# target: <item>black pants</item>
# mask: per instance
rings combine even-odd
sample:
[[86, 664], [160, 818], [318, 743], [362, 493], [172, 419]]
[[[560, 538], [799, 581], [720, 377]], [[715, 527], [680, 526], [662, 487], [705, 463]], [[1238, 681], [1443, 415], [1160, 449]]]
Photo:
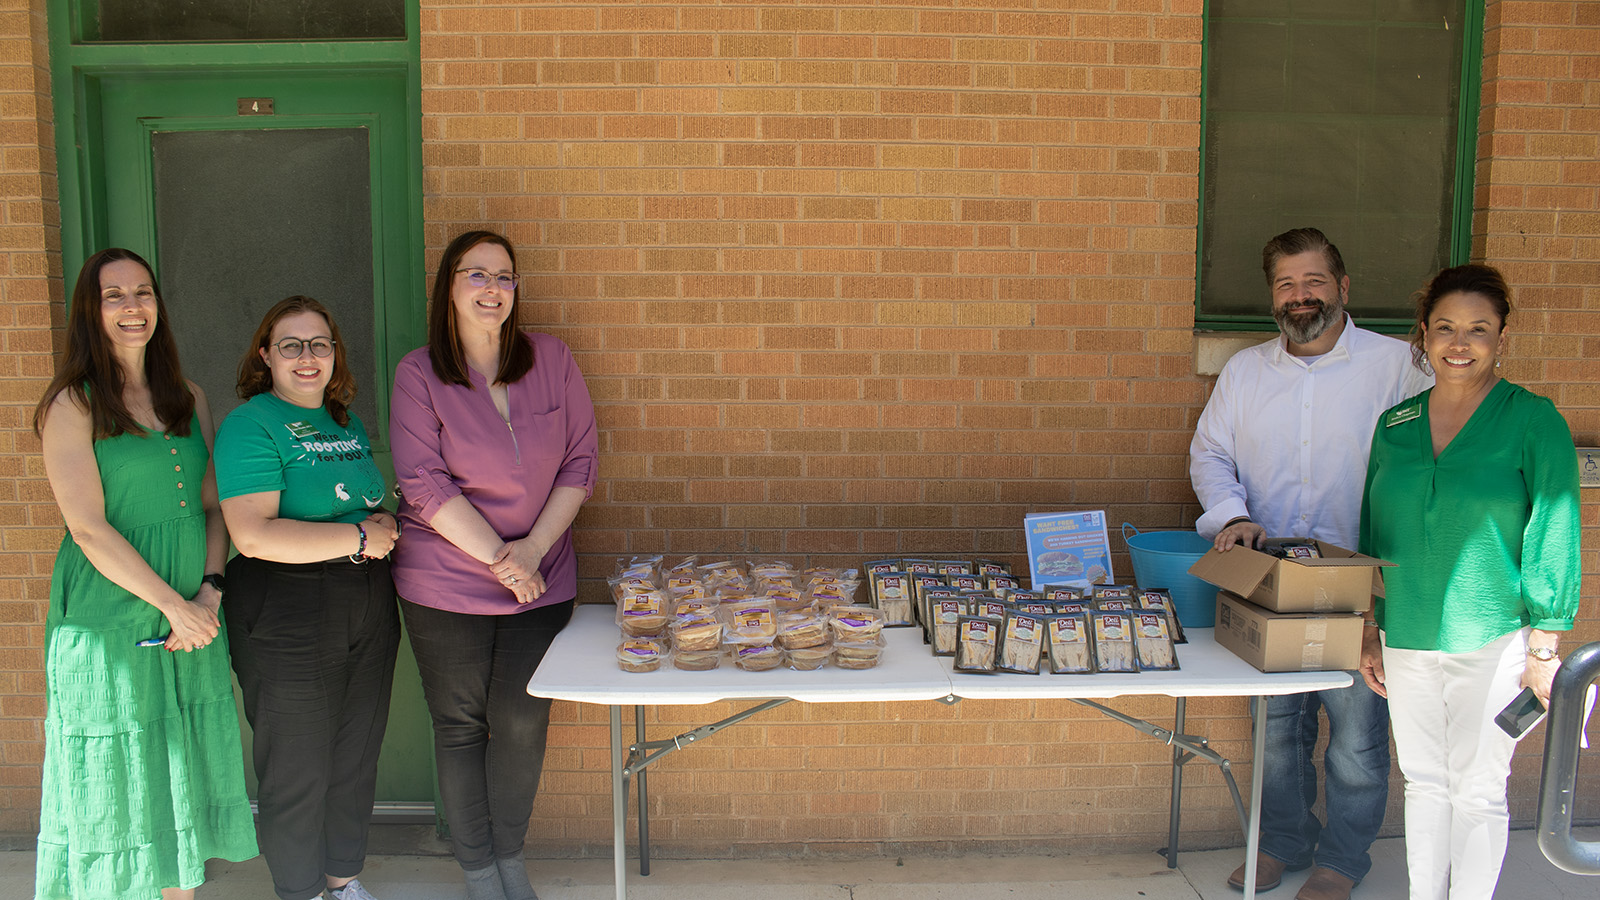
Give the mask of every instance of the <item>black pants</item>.
[[229, 646], [247, 717], [254, 730], [253, 761], [259, 784], [258, 841], [281, 899], [308, 900], [325, 890], [325, 877], [357, 876], [363, 867], [374, 798], [379, 753], [387, 722], [399, 634], [399, 620], [387, 560], [357, 564], [344, 560], [298, 565], [263, 561], [239, 555], [228, 564], [227, 614]]
[[462, 868], [475, 871], [522, 852], [543, 763], [551, 700], [527, 695], [526, 686], [549, 646], [571, 617], [573, 601], [510, 615], [478, 615], [447, 612], [402, 600], [401, 604], [433, 725], [440, 803], [450, 831], [454, 854]]

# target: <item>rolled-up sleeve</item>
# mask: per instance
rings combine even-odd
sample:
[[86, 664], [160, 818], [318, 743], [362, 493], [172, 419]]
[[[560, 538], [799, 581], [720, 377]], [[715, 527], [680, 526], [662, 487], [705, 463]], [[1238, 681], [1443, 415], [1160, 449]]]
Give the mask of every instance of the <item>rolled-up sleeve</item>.
[[410, 357], [401, 361], [396, 373], [390, 416], [390, 442], [397, 479], [404, 500], [422, 521], [430, 521], [444, 503], [463, 493], [451, 476], [442, 455], [441, 446], [442, 423], [434, 405], [431, 374], [418, 364], [418, 357]]
[[562, 345], [565, 356], [565, 388], [564, 409], [567, 433], [565, 454], [553, 485], [582, 487], [587, 497], [592, 496], [598, 473], [598, 439], [596, 418], [592, 401], [581, 372], [569, 349]]

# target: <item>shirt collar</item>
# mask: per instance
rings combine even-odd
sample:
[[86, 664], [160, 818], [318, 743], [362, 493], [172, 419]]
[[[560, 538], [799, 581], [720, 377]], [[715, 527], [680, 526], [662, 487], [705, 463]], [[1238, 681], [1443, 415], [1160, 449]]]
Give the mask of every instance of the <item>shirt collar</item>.
[[[1344, 315], [1344, 328], [1334, 347], [1318, 360], [1335, 359], [1350, 359], [1350, 345], [1355, 326], [1347, 311]], [[1280, 363], [1291, 361], [1303, 367], [1309, 367], [1307, 363], [1287, 350], [1287, 337], [1280, 331], [1276, 341], [1275, 362]]]

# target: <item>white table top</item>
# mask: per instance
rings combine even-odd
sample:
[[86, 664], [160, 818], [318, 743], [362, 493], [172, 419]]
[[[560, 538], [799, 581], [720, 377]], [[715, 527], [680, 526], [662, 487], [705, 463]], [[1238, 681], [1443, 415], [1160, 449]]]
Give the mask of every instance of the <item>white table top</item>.
[[726, 660], [717, 670], [684, 672], [667, 663], [653, 672], [624, 672], [617, 666], [615, 651], [622, 639], [611, 604], [579, 605], [571, 622], [556, 639], [528, 685], [528, 692], [536, 696], [606, 705], [696, 705], [732, 699], [788, 698], [810, 703], [927, 700], [947, 697], [951, 681], [921, 642], [920, 629], [884, 629], [888, 644], [877, 667], [861, 671], [828, 666], [812, 671], [796, 671], [783, 666], [758, 673], [739, 669]]
[[1349, 686], [1353, 681], [1346, 671], [1263, 674], [1214, 642], [1211, 629], [1189, 629], [1189, 643], [1177, 646], [1180, 671], [1128, 674], [1065, 675], [973, 674], [952, 672], [950, 657], [934, 657], [916, 628], [884, 629], [888, 645], [877, 668], [850, 671], [829, 666], [811, 672], [781, 668], [760, 672], [743, 671], [726, 662], [717, 670], [697, 672], [679, 670], [668, 664], [650, 673], [623, 672], [615, 663], [615, 649], [622, 639], [610, 604], [579, 605], [570, 624], [556, 639], [526, 689], [531, 695], [603, 705], [695, 705], [734, 699], [788, 698], [808, 703], [931, 700], [954, 696], [975, 699], [1024, 698], [1109, 698], [1126, 695], [1209, 696], [1251, 696], [1283, 694]]

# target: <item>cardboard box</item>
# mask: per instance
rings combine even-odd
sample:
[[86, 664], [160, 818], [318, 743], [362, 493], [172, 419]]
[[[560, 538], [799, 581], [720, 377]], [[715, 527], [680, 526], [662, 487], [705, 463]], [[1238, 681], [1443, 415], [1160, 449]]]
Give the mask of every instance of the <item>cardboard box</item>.
[[1296, 539], [1270, 539], [1269, 545], [1286, 540], [1315, 544], [1323, 557], [1311, 559], [1282, 559], [1251, 548], [1236, 546], [1226, 551], [1210, 550], [1187, 571], [1191, 574], [1273, 612], [1304, 612], [1365, 611], [1370, 607], [1372, 596], [1383, 596], [1381, 568], [1392, 563], [1363, 555], [1327, 542]]
[[1364, 628], [1362, 615], [1349, 612], [1319, 613], [1276, 613], [1254, 605], [1231, 593], [1223, 591], [1218, 594], [1215, 636], [1217, 642], [1263, 672], [1289, 672], [1355, 669], [1359, 663]]

